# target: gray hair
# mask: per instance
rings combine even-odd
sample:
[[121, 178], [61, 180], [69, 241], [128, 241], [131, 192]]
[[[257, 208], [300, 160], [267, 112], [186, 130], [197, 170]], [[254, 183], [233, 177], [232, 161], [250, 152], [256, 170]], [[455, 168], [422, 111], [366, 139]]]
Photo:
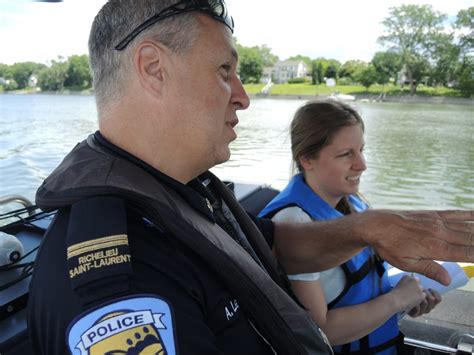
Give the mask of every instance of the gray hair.
[[91, 28], [89, 40], [89, 58], [98, 110], [109, 104], [120, 100], [124, 93], [129, 76], [131, 72], [130, 67], [133, 62], [133, 55], [135, 47], [144, 39], [151, 39], [164, 45], [176, 53], [182, 54], [189, 50], [197, 37], [198, 27], [192, 12], [170, 17], [155, 24], [135, 38], [126, 48], [120, 51], [113, 48], [135, 28], [147, 19], [168, 7], [178, 2], [178, 0], [109, 0], [96, 15]]

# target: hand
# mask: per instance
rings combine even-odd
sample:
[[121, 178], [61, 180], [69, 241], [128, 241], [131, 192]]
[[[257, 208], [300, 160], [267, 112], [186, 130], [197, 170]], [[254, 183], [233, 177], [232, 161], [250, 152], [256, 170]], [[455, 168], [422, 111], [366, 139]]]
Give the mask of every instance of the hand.
[[441, 296], [437, 291], [430, 289], [426, 289], [422, 291], [426, 294], [426, 299], [418, 305], [409, 311], [408, 314], [412, 317], [418, 317], [424, 314], [426, 314], [432, 311], [436, 306], [438, 304], [441, 302]]
[[395, 299], [395, 304], [398, 312], [403, 312], [414, 309], [417, 306], [425, 302], [427, 294], [423, 290], [416, 278], [405, 275], [400, 280], [394, 288], [390, 292]]
[[449, 274], [441, 265], [432, 260], [467, 262], [474, 262], [474, 211], [407, 211], [369, 210], [359, 215], [360, 219], [356, 227], [357, 236], [376, 249], [379, 256], [391, 264], [403, 270], [420, 273], [445, 285], [449, 285], [451, 281]]

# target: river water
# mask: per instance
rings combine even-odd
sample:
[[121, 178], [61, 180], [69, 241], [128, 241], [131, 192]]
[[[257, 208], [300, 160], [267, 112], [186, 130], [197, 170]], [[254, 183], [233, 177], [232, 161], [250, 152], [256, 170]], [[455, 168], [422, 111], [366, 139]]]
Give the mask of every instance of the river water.
[[[474, 117], [472, 106], [462, 106], [386, 103], [355, 103], [366, 124], [366, 156], [368, 168], [362, 179], [361, 190], [375, 208], [408, 209], [474, 209]], [[33, 200], [37, 188], [43, 180], [75, 145], [97, 129], [96, 110], [93, 97], [69, 95], [6, 95], [0, 95], [0, 197], [12, 194], [19, 194]], [[239, 113], [240, 122], [236, 129], [239, 137], [232, 145], [232, 157], [228, 162], [212, 169], [220, 178], [243, 182], [264, 182], [280, 189], [285, 186], [290, 176], [290, 142], [288, 132], [289, 123], [294, 112], [304, 101], [294, 100], [254, 99], [249, 109]], [[474, 279], [464, 288], [474, 292]], [[8, 209], [0, 206], [0, 213]]]
[[[474, 209], [474, 117], [472, 106], [463, 106], [387, 103], [359, 103], [355, 104], [366, 124], [366, 156], [368, 168], [362, 179], [361, 191], [375, 207], [401, 209]], [[69, 95], [0, 95], [0, 196], [11, 194], [21, 194], [33, 200], [36, 188], [75, 144], [97, 129], [96, 110], [93, 97]], [[220, 178], [245, 182], [265, 182], [277, 188], [284, 187], [290, 176], [290, 144], [288, 132], [289, 123], [294, 112], [304, 101], [294, 100], [254, 99], [249, 109], [239, 113], [240, 122], [237, 127], [238, 139], [231, 144], [232, 156], [229, 162], [212, 169]]]

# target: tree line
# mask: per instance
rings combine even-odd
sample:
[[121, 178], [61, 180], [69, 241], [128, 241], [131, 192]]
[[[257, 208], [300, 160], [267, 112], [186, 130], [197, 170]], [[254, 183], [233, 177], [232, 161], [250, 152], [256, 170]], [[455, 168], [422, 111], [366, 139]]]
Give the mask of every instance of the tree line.
[[[433, 9], [431, 5], [403, 5], [389, 9], [389, 16], [383, 20], [384, 32], [377, 40], [386, 49], [376, 53], [369, 63], [358, 60], [350, 60], [342, 64], [338, 60], [321, 57], [314, 59], [300, 55], [291, 57], [286, 60], [303, 60], [309, 69], [312, 84], [319, 84], [330, 78], [336, 79], [339, 85], [360, 84], [368, 88], [375, 83], [384, 85], [401, 79], [401, 85], [409, 84], [411, 94], [415, 94], [417, 87], [420, 83], [430, 86], [443, 86], [457, 88], [465, 97], [471, 97], [474, 93], [474, 7], [459, 11], [454, 22], [446, 25], [447, 15]], [[245, 47], [237, 44], [240, 58], [239, 73], [243, 83], [259, 83], [264, 67], [273, 66], [280, 58], [271, 54], [271, 50], [265, 46]], [[293, 82], [304, 81], [302, 78]], [[398, 77], [401, 72], [402, 78]]]
[[21, 90], [27, 88], [32, 76], [36, 77], [38, 87], [45, 91], [61, 91], [66, 87], [89, 88], [92, 86], [92, 78], [89, 66], [87, 55], [73, 55], [67, 58], [60, 57], [51, 61], [49, 65], [32, 62], [26, 62], [16, 63], [12, 65], [0, 64], [0, 78], [4, 78], [3, 83], [4, 90]]
[[[431, 86], [443, 86], [457, 88], [465, 97], [472, 97], [474, 93], [474, 7], [459, 11], [453, 23], [446, 24], [447, 16], [433, 9], [431, 5], [403, 5], [389, 9], [389, 16], [383, 20], [384, 32], [377, 40], [386, 50], [375, 53], [369, 63], [359, 60], [349, 60], [342, 64], [338, 60], [321, 57], [314, 59], [299, 54], [286, 60], [303, 60], [309, 69], [311, 84], [319, 85], [329, 78], [335, 79], [339, 85], [361, 84], [367, 88], [376, 83], [384, 85], [397, 80], [399, 73], [403, 74], [402, 85], [409, 84], [412, 95], [416, 93], [417, 86], [421, 83]], [[3, 85], [4, 90], [15, 90], [27, 88], [31, 75], [37, 76], [37, 84], [42, 90], [57, 91], [66, 87], [89, 88], [92, 84], [87, 55], [74, 55], [67, 58], [59, 57], [48, 65], [30, 62], [16, 63], [12, 65], [0, 64], [0, 78], [4, 78]], [[265, 67], [272, 67], [279, 59], [267, 45], [248, 47], [244, 46], [235, 41], [239, 55], [238, 72], [243, 83], [258, 83]], [[292, 82], [305, 81], [305, 78], [296, 78]]]

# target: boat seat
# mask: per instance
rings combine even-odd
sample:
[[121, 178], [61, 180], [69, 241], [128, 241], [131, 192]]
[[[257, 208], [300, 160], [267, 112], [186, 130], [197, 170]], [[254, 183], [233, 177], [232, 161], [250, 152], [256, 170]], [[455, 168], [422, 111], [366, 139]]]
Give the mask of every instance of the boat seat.
[[274, 188], [268, 187], [261, 187], [257, 190], [239, 200], [241, 204], [247, 212], [255, 216], [257, 216], [260, 211], [280, 192]]

